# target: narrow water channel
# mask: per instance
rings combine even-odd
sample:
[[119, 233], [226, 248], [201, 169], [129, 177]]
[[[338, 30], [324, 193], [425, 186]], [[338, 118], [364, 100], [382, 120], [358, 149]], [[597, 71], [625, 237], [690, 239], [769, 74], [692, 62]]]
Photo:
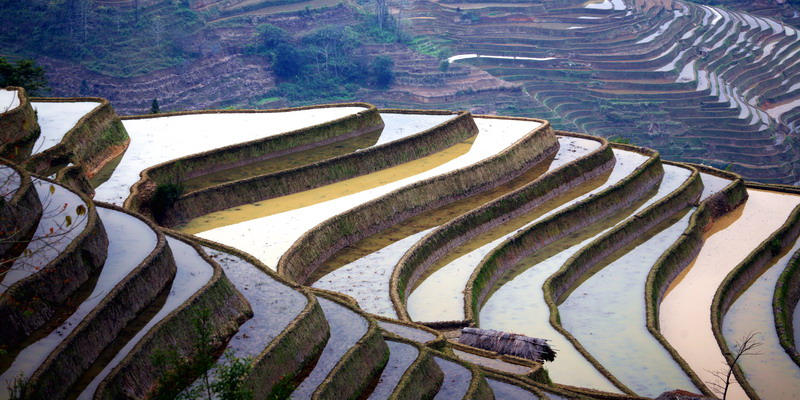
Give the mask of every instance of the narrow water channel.
[[684, 232], [695, 209], [688, 210], [652, 229], [629, 245], [619, 250], [588, 272], [584, 279], [559, 306], [561, 324], [606, 368], [627, 386], [641, 396], [656, 397], [667, 390], [680, 389], [700, 393], [692, 382], [661, 344], [646, 329], [646, 314], [644, 293], [647, 277], [652, 267], [658, 259]]

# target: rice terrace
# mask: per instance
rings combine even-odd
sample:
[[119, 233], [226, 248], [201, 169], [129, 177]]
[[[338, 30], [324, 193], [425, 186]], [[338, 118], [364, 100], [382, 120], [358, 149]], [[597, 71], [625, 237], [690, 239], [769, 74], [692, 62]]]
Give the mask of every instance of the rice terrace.
[[[163, 12], [175, 13], [171, 25], [141, 33], [177, 36], [175, 29], [186, 29], [186, 43], [215, 35], [221, 46], [181, 55], [183, 61], [160, 57], [182, 44], [159, 45], [159, 53], [119, 54], [138, 69], [100, 73], [106, 59], [83, 62], [66, 55], [42, 57], [53, 90], [48, 97], [16, 85], [0, 86], [0, 394], [0, 399], [625, 399], [800, 399], [800, 139], [800, 15], [792, 2], [686, 2], [674, 0], [379, 0], [396, 31], [358, 30], [376, 7], [367, 1], [80, 0], [100, 18], [132, 18], [133, 26]], [[302, 76], [280, 76], [280, 53], [290, 46], [329, 44], [322, 59], [303, 72], [330, 80], [332, 93]], [[321, 23], [352, 25], [357, 45], [336, 48], [334, 30], [315, 36]], [[377, 60], [357, 70], [364, 82], [350, 81], [343, 56]], [[282, 41], [269, 51], [242, 43], [273, 34]], [[83, 23], [84, 47], [98, 46], [94, 25]], [[114, 29], [137, 46], [141, 45], [121, 22]], [[43, 34], [20, 23], [14, 35]], [[29, 55], [21, 38], [9, 51]], [[142, 99], [153, 99], [151, 113], [143, 114]], [[255, 61], [270, 59], [272, 73]]]

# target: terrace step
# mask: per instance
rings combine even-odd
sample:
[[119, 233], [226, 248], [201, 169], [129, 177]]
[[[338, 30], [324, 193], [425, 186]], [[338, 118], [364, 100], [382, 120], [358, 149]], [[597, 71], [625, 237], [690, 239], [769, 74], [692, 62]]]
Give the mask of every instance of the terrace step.
[[291, 394], [292, 399], [320, 398], [350, 398], [363, 392], [384, 366], [389, 355], [389, 349], [381, 337], [376, 324], [352, 309], [332, 299], [321, 297], [317, 297], [330, 327], [330, 338], [311, 371]]
[[[175, 262], [162, 234], [150, 223], [138, 217], [114, 208], [98, 207], [98, 214], [106, 229], [109, 241], [107, 258], [95, 281], [89, 284], [91, 292], [82, 297], [83, 301], [71, 314], [56, 325], [51, 324], [37, 332], [19, 348], [11, 349], [3, 358], [12, 364], [0, 376], [3, 381], [13, 382], [15, 378], [23, 377], [34, 390], [27, 394], [38, 398], [61, 398], [96, 359], [104, 347], [111, 343], [118, 335], [144, 308], [148, 307], [171, 282], [175, 274]], [[4, 396], [7, 387], [0, 388], [0, 397]], [[47, 385], [37, 385], [45, 381]]]
[[[693, 350], [688, 351], [686, 338], [676, 335], [675, 312], [682, 312], [682, 324], [690, 323], [697, 328], [691, 336], [691, 340], [701, 347], [703, 343], [717, 343], [712, 332], [709, 314], [714, 293], [729, 271], [745, 257], [756, 246], [780, 226], [795, 206], [800, 203], [800, 197], [784, 194], [755, 191], [749, 188], [747, 203], [713, 223], [720, 229], [713, 228], [692, 264], [681, 280], [672, 282], [659, 308], [659, 328], [664, 337], [703, 381], [713, 379], [706, 368], [723, 357], [718, 347], [713, 347], [699, 351], [691, 345]], [[768, 209], [772, 216], [769, 223], [755, 225], [751, 222]], [[731, 385], [729, 394], [744, 395], [740, 386], [735, 383]], [[692, 297], [685, 297], [681, 294], [688, 290], [692, 290]], [[698, 279], [702, 280], [702, 290], [698, 284]], [[687, 308], [686, 301], [691, 301], [691, 306]], [[708, 303], [708, 308], [701, 307]], [[737, 243], [731, 247], [729, 243]], [[703, 314], [708, 321], [702, 319]]]
[[79, 121], [92, 111], [100, 106], [102, 102], [94, 101], [66, 101], [50, 102], [32, 101], [31, 104], [37, 115], [38, 121], [41, 128], [41, 133], [33, 148], [33, 154], [40, 153], [49, 149], [62, 142], [65, 135], [77, 125]]
[[[281, 110], [273, 112], [195, 112], [191, 112], [123, 120], [125, 127], [131, 139], [131, 144], [110, 178], [96, 189], [95, 199], [120, 204], [128, 197], [130, 189], [139, 179], [139, 173], [146, 168], [180, 158], [201, 159], [231, 153], [250, 161], [254, 157], [272, 156], [287, 149], [270, 146], [274, 137], [286, 133], [303, 133], [296, 131], [316, 125], [329, 125], [337, 119], [369, 111], [363, 104], [351, 106], [322, 107], [298, 110]], [[210, 172], [201, 164], [187, 172], [197, 175]], [[215, 168], [222, 169], [223, 164], [232, 164], [231, 159], [217, 159]], [[254, 153], [235, 153], [242, 147], [251, 148]], [[222, 130], [235, 133], [230, 135], [217, 135]], [[160, 144], [154, 147], [156, 139]], [[264, 144], [259, 148], [258, 143]]]
[[[206, 323], [210, 326], [210, 336], [216, 340], [224, 340], [230, 337], [251, 311], [245, 299], [236, 291], [219, 266], [208, 258], [198, 246], [172, 236], [167, 236], [167, 241], [174, 257], [177, 268], [172, 286], [161, 301], [154, 303], [138, 326], [110, 345], [102, 354], [103, 365], [95, 365], [92, 371], [81, 378], [81, 385], [72, 389], [80, 393], [77, 398], [81, 399], [104, 398], [118, 398], [123, 395], [144, 396], [159, 388], [160, 374], [154, 367], [152, 358], [156, 352], [173, 350], [184, 356], [193, 354], [197, 332], [193, 329], [204, 309], [209, 309]], [[167, 390], [176, 390], [170, 386]]]
[[0, 313], [6, 322], [0, 330], [0, 337], [6, 346], [14, 346], [52, 318], [57, 308], [63, 305], [97, 271], [101, 268], [106, 258], [108, 242], [105, 230], [94, 205], [88, 198], [58, 184], [39, 178], [34, 178], [30, 184], [37, 194], [42, 207], [41, 216], [31, 237], [23, 243], [26, 247], [13, 261], [0, 279]]
[[[489, 9], [480, 7], [472, 11], [482, 16], [479, 24], [458, 25], [458, 33], [438, 34], [454, 42], [449, 47], [459, 52], [527, 56], [533, 51], [554, 55], [558, 59], [569, 59], [572, 64], [552, 67], [535, 72], [511, 72], [506, 61], [485, 59], [475, 65], [501, 78], [513, 77], [515, 82], [536, 82], [556, 70], [574, 73], [580, 68], [576, 63], [589, 62], [598, 70], [573, 83], [575, 90], [598, 99], [630, 97], [630, 101], [666, 101], [664, 107], [682, 105], [700, 110], [699, 98], [693, 101], [691, 90], [710, 92], [721, 101], [732, 106], [729, 112], [749, 121], [764, 118], [763, 105], [756, 116], [758, 95], [784, 99], [785, 92], [798, 72], [793, 66], [800, 55], [795, 49], [800, 42], [792, 30], [770, 19], [755, 18], [743, 13], [678, 2], [673, 5], [648, 2], [653, 18], [643, 19], [633, 27], [615, 19], [612, 14], [584, 15], [592, 19], [586, 20], [605, 24], [605, 33], [592, 32], [588, 34], [592, 41], [591, 46], [579, 45], [575, 35], [587, 30], [551, 29], [552, 37], [536, 37], [539, 31], [523, 22], [514, 23], [493, 21]], [[610, 122], [591, 123], [597, 116], [590, 114], [572, 113], [558, 107], [562, 100], [557, 100], [547, 105], [556, 112], [555, 118], [562, 118], [589, 132], [599, 134]], [[709, 117], [699, 110], [696, 118], [687, 119], [678, 114], [666, 117], [666, 121], [684, 124], [680, 131], [696, 132]], [[726, 95], [717, 94], [716, 82], [709, 83], [707, 77], [709, 73], [718, 78], [723, 75], [728, 86], [738, 90], [737, 101], [729, 102]], [[759, 179], [797, 181], [786, 176], [797, 172], [774, 169], [770, 177], [741, 167], [740, 172]], [[790, 110], [794, 105], [790, 104], [784, 109], [774, 109], [771, 117], [766, 119], [768, 125], [789, 124], [793, 114]], [[726, 153], [714, 148], [705, 148], [712, 157], [730, 163], [746, 162], [735, 153]], [[659, 149], [660, 143], [642, 132], [655, 127], [635, 126], [641, 133], [631, 132], [645, 144]], [[563, 92], [545, 93], [529, 88], [528, 92], [543, 101], [557, 96], [566, 97]], [[710, 122], [732, 129], [743, 121], [736, 118]], [[800, 153], [781, 143], [788, 160], [799, 159]], [[436, 17], [435, 22], [450, 29], [456, 25], [447, 19]], [[644, 121], [656, 116], [641, 111], [633, 120]], [[564, 18], [549, 10], [540, 18]], [[773, 158], [762, 162], [771, 165], [779, 165], [784, 161]], [[615, 75], [618, 69], [627, 69], [633, 76]], [[668, 69], [671, 75], [647, 76]], [[614, 124], [617, 131], [631, 129], [622, 124]], [[701, 84], [695, 68], [706, 74]], [[671, 38], [680, 39], [674, 46], [665, 45]], [[758, 53], [772, 53], [762, 61]], [[766, 143], [753, 149], [763, 153]], [[660, 133], [657, 126], [655, 134], [671, 134], [669, 130]], [[589, 12], [577, 7], [570, 12]], [[615, 112], [632, 112], [612, 107]], [[598, 106], [587, 107], [596, 112]], [[746, 91], [747, 99], [739, 98]], [[705, 45], [704, 53], [697, 51]]]
[[382, 372], [377, 385], [372, 391], [367, 399], [372, 400], [378, 400], [390, 398], [399, 382], [408, 372], [413, 362], [423, 356], [417, 348], [412, 345], [395, 341], [387, 340], [386, 343], [389, 348], [389, 358]]
[[[291, 286], [248, 255], [215, 243], [203, 242], [205, 253], [218, 263], [236, 288], [250, 304], [254, 315], [239, 327], [238, 331], [228, 342], [220, 362], [224, 362], [231, 358], [252, 359], [252, 370], [242, 379], [256, 398], [267, 397], [284, 377], [293, 375], [317, 358], [328, 340], [329, 328], [323, 312], [314, 296]], [[202, 384], [198, 380], [194, 386]]]

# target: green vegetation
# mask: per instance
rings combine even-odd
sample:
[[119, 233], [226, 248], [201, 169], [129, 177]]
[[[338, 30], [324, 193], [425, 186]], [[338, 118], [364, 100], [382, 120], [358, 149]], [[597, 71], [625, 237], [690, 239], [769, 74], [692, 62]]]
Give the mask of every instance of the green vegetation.
[[[206, 309], [201, 311], [194, 321], [194, 329], [196, 337], [194, 345], [194, 355], [190, 357], [185, 357], [173, 350], [157, 349], [153, 357], [153, 365], [161, 370], [155, 399], [200, 399], [249, 400], [253, 398], [252, 392], [243, 386], [243, 378], [252, 370], [252, 364], [249, 358], [242, 359], [234, 356], [231, 351], [226, 351], [222, 357], [223, 361], [219, 363], [215, 361], [210, 316], [210, 311]], [[184, 390], [186, 386], [191, 384], [198, 376], [197, 383]]]
[[615, 136], [608, 139], [610, 142], [620, 144], [631, 144], [631, 140], [629, 138], [621, 136]]
[[42, 0], [20, 1], [22, 0], [0, 1], [0, 12], [6, 21], [17, 21], [13, 23], [6, 23], [0, 33], [0, 42], [5, 44], [4, 51], [21, 54], [40, 55], [79, 63], [91, 70], [107, 75], [123, 77], [140, 75], [154, 70], [179, 64], [199, 57], [192, 35], [203, 27], [204, 23], [194, 11], [190, 10], [187, 1], [163, 1], [151, 6], [135, 8], [109, 7], [86, 0], [46, 1]]
[[29, 95], [35, 96], [40, 94], [49, 90], [47, 87], [47, 81], [44, 69], [31, 59], [22, 59], [13, 64], [9, 62], [4, 58], [0, 57], [0, 87], [13, 86], [23, 87], [27, 91]]
[[387, 88], [394, 80], [394, 63], [389, 57], [379, 56], [368, 62], [361, 56], [363, 43], [392, 42], [397, 40], [397, 36], [393, 35], [391, 30], [377, 28], [373, 19], [368, 15], [364, 15], [360, 24], [355, 26], [327, 25], [313, 31], [299, 38], [292, 37], [287, 31], [270, 24], [264, 25], [259, 28], [255, 43], [248, 48], [248, 52], [263, 55], [272, 61], [273, 72], [280, 79], [277, 87], [265, 95], [266, 98], [285, 98], [296, 104], [324, 101], [351, 100], [361, 87]]

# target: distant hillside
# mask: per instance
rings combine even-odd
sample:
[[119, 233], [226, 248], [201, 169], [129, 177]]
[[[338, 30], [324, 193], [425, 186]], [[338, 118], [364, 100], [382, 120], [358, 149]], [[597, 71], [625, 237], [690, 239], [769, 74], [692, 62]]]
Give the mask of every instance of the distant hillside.
[[12, 20], [29, 22], [1, 29], [4, 56], [33, 56], [47, 68], [54, 96], [100, 96], [109, 98], [122, 115], [146, 112], [156, 98], [164, 111], [230, 107], [266, 108], [360, 99], [384, 107], [447, 108], [549, 119], [556, 128], [583, 132], [657, 148], [666, 157], [684, 161], [702, 162], [768, 183], [795, 183], [800, 181], [797, 120], [800, 116], [800, 41], [794, 27], [800, 19], [793, 5], [762, 2], [724, 1], [725, 8], [668, 0], [450, 1], [393, 1], [378, 9], [377, 2], [346, 0], [275, 1], [241, 0], [214, 1], [74, 0], [59, 3], [39, 0], [0, 3], [0, 10]]

